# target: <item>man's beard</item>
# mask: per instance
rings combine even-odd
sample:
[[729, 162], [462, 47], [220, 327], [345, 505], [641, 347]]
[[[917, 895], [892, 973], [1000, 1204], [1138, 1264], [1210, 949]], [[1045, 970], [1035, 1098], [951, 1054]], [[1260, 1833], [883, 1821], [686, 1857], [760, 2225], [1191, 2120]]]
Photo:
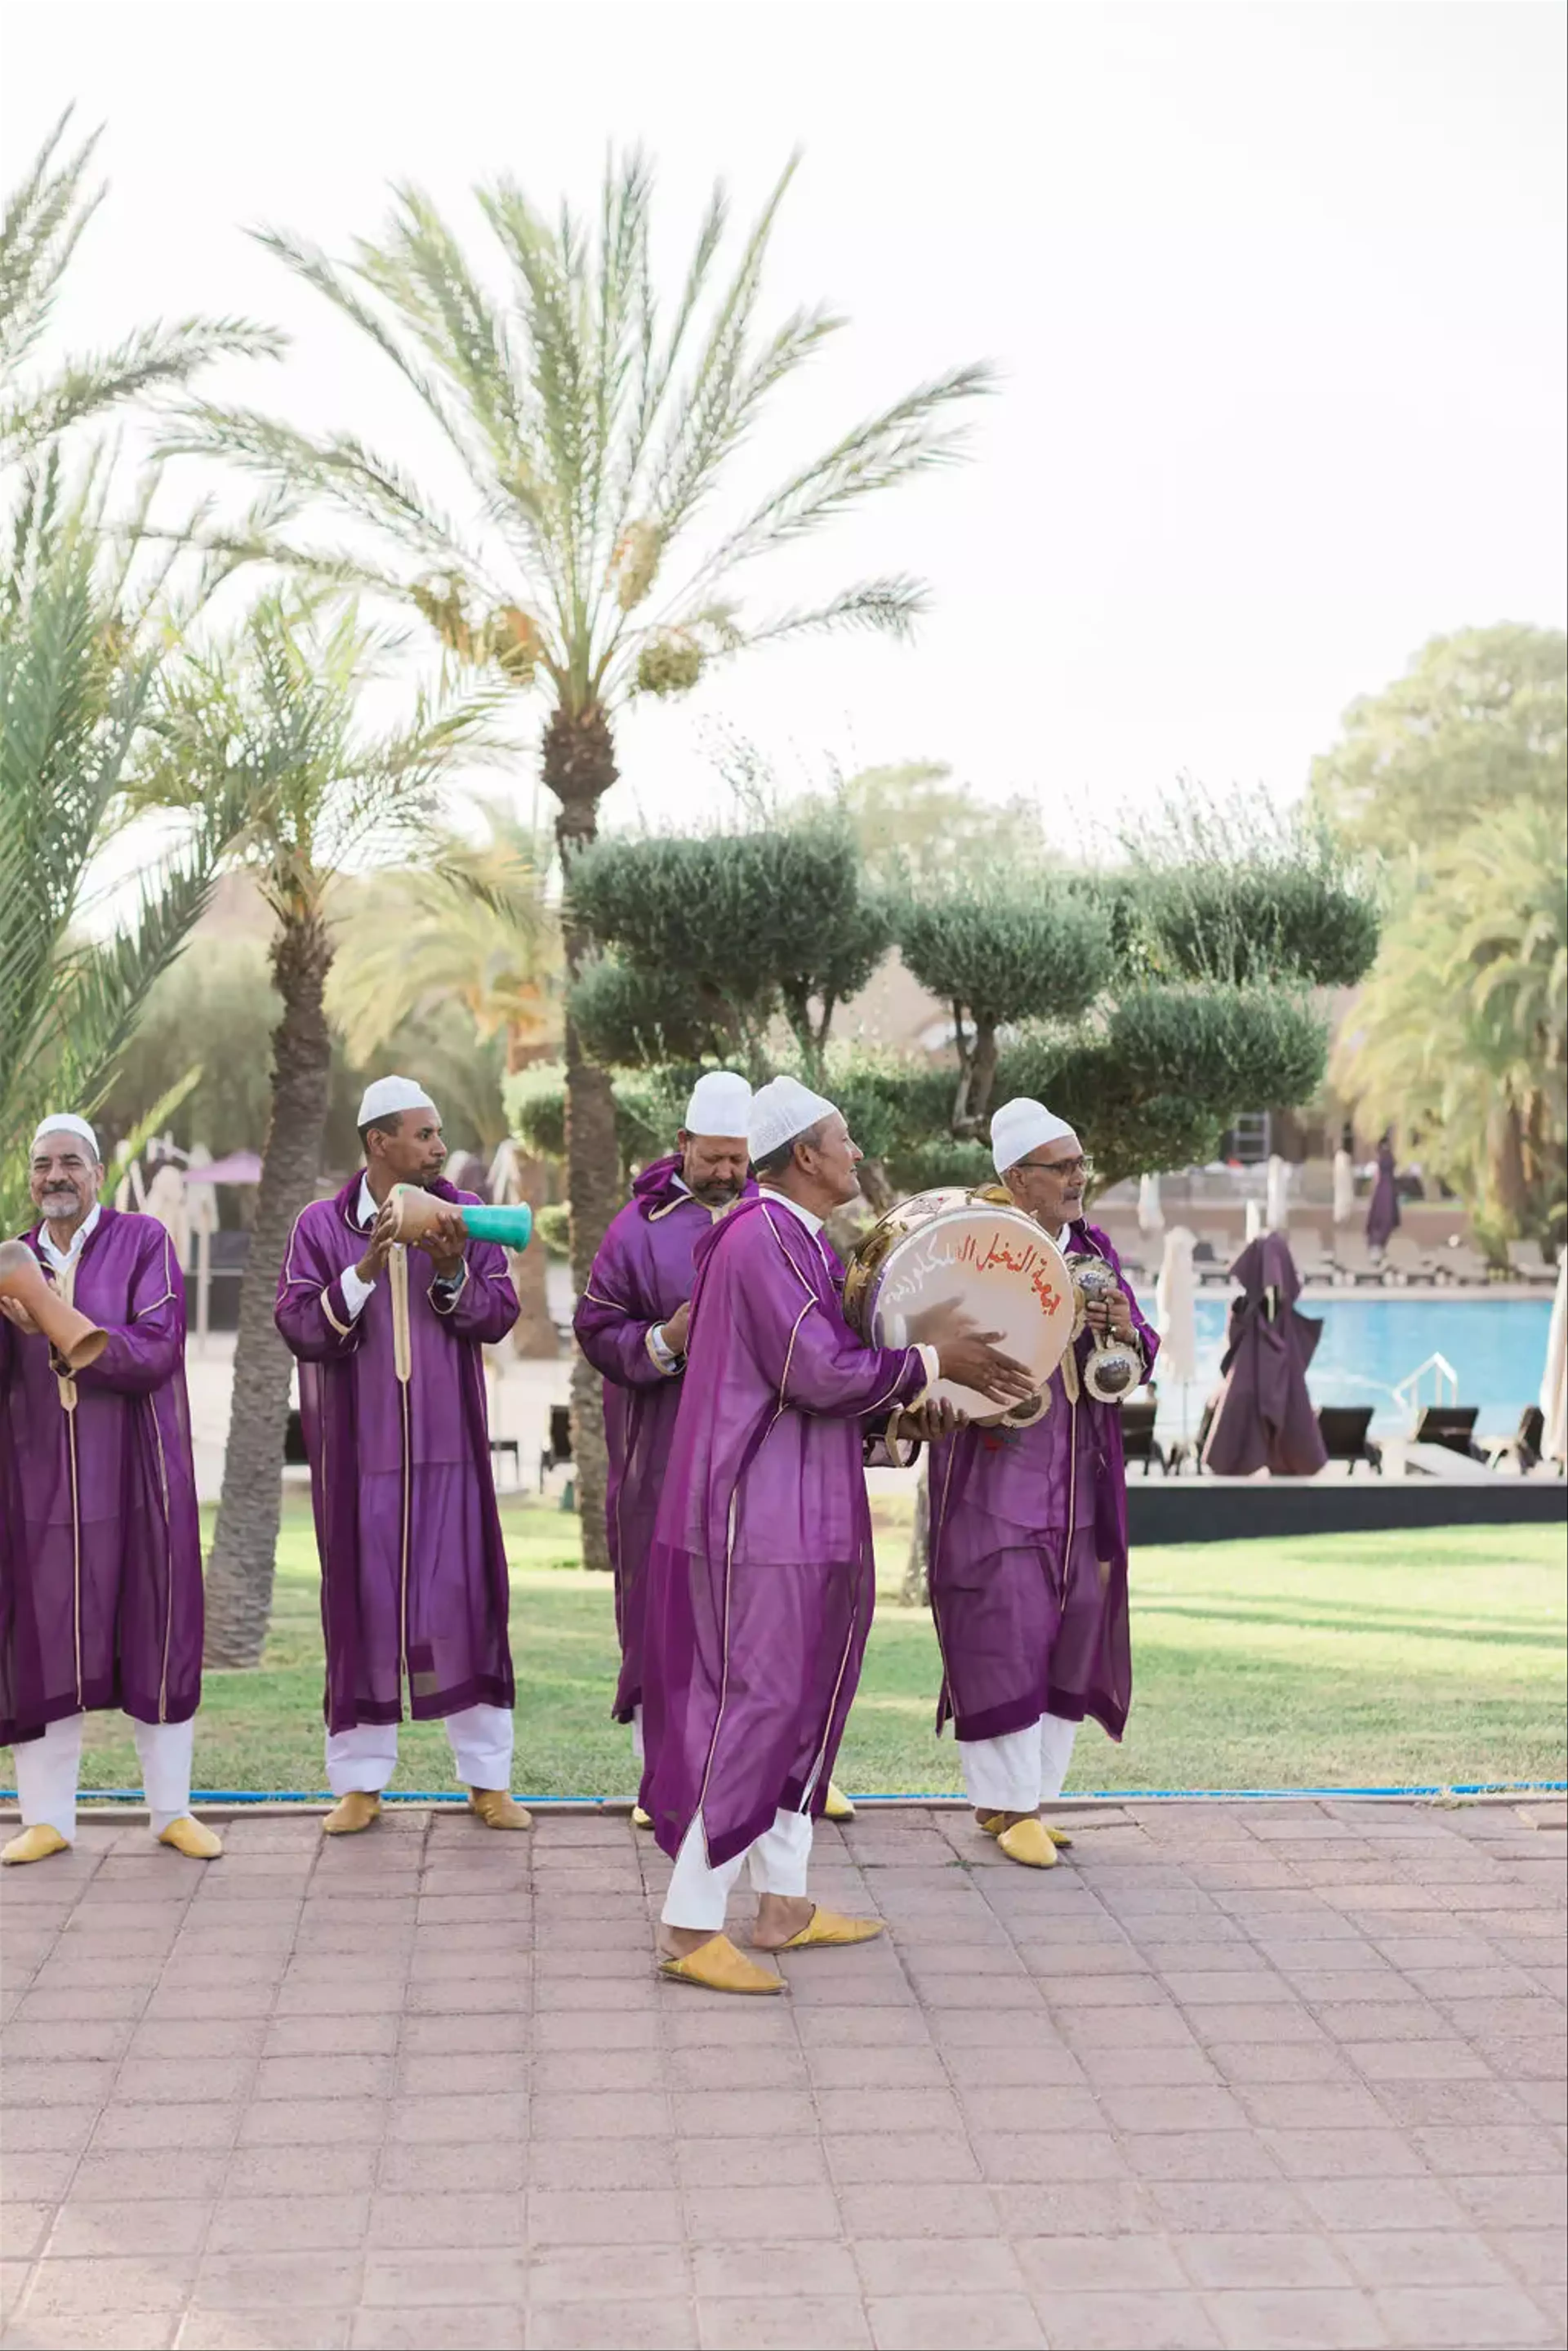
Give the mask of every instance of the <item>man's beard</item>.
[[739, 1184], [710, 1183], [691, 1186], [693, 1196], [701, 1205], [715, 1207], [731, 1205], [740, 1197], [742, 1187]]
[[40, 1204], [43, 1216], [47, 1221], [58, 1221], [78, 1213], [81, 1204], [76, 1193], [67, 1188], [44, 1194]]

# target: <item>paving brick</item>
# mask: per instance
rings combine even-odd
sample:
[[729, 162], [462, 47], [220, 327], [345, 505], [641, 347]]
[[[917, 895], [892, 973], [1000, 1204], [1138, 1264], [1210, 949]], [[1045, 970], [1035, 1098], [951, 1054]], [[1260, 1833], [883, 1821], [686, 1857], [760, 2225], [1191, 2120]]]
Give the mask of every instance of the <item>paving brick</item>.
[[1023, 2251], [989, 2238], [977, 2242], [961, 2238], [928, 2239], [906, 2238], [862, 2241], [855, 2247], [850, 2283], [856, 2267], [867, 2295], [1023, 2293], [1026, 2288], [1027, 2262]]
[[1457, 2346], [1459, 2351], [1483, 2351], [1483, 2346], [1554, 2345], [1562, 2340], [1558, 2327], [1535, 2301], [1517, 2288], [1442, 2286], [1389, 2289], [1375, 2295], [1376, 2308], [1392, 2343], [1417, 2346]]
[[1053, 2294], [1040, 2304], [1041, 2316], [1052, 2329], [1052, 2340], [1075, 2351], [1210, 2351], [1221, 2342], [1199, 2296], [1193, 2293], [1168, 2289], [1149, 2291], [1114, 2291]]
[[233, 2144], [245, 2109], [241, 2104], [192, 2105], [116, 2103], [105, 2108], [98, 2121], [91, 2143], [96, 2150], [226, 2147]]
[[334, 2310], [353, 2307], [359, 2298], [363, 2261], [357, 2251], [212, 2254], [203, 2262], [194, 2300], [202, 2308], [233, 2310], [324, 2307]]
[[1060, 2292], [1089, 2292], [1180, 2288], [1188, 2283], [1171, 2241], [1160, 2234], [1132, 2236], [1045, 2235], [1019, 2242], [1015, 2249], [1031, 2289], [1042, 2302]]
[[838, 2134], [824, 2141], [833, 2179], [844, 2185], [941, 2185], [973, 2181], [981, 2177], [981, 2168], [966, 2141], [949, 2133], [910, 2132], [893, 2134]]
[[1037, 2313], [1029, 2299], [1022, 2294], [989, 2293], [959, 2294], [930, 2293], [868, 2298], [867, 2308], [870, 2335], [835, 2336], [845, 2342], [874, 2341], [879, 2351], [1032, 2351], [1046, 2343]]
[[[700, 2343], [697, 2314], [686, 2298], [639, 2298], [631, 2301], [589, 2304], [557, 2304], [534, 2306], [528, 2319], [527, 2338], [531, 2351], [682, 2351]], [[803, 2334], [802, 2344], [813, 2339]]]
[[[840, 2234], [839, 2209], [833, 2190], [817, 2186], [803, 2185], [767, 2189], [742, 2189], [686, 2191], [686, 2235], [693, 2245], [767, 2241], [781, 2243], [802, 2239], [837, 2239]], [[906, 2212], [910, 2199], [900, 2190], [896, 2200]], [[888, 2233], [885, 2220], [877, 2233]], [[951, 2203], [950, 2193], [940, 2200]]]
[[362, 2308], [353, 2318], [349, 2340], [354, 2351], [522, 2351], [527, 2337], [525, 2314], [520, 2306], [495, 2305], [449, 2306], [435, 2310], [421, 2307], [405, 2312]]
[[327, 2194], [227, 2195], [213, 2212], [205, 2248], [210, 2254], [285, 2253], [328, 2251], [358, 2252], [365, 2239], [370, 2204], [369, 2194], [338, 2188]]
[[142, 2259], [170, 2255], [196, 2255], [202, 2248], [213, 2206], [204, 2199], [142, 2199], [116, 2202], [88, 2200], [75, 2197], [59, 2210], [49, 2235], [48, 2249], [51, 2258], [65, 2259], [100, 2256]]
[[177, 2336], [179, 2351], [339, 2351], [349, 2343], [352, 2314], [347, 2311], [332, 2312], [311, 2307], [269, 2311], [214, 2311], [197, 2305], [187, 2314]]
[[1361, 2351], [1361, 2346], [1383, 2346], [1389, 2339], [1369, 2298], [1355, 2289], [1319, 2289], [1215, 2292], [1204, 2298], [1224, 2342], [1241, 2351], [1275, 2351], [1275, 2346], [1299, 2346], [1307, 2351]]
[[1344, 2286], [1353, 2282], [1354, 2273], [1325, 2240], [1316, 2234], [1247, 2231], [1225, 2232], [1188, 2232], [1175, 2240], [1183, 2271], [1192, 2284], [1207, 2290], [1301, 2289]]
[[31, 2330], [52, 2325], [68, 2331], [67, 2339], [78, 2339], [78, 2323], [106, 2313], [174, 2313], [183, 2308], [198, 2271], [195, 2257], [93, 2256], [39, 2261], [17, 2314]]

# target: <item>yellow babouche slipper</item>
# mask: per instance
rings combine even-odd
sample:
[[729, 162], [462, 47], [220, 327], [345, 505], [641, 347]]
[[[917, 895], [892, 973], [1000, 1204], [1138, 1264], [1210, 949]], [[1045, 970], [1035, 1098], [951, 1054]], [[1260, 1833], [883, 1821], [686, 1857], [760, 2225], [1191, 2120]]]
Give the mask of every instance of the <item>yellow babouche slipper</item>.
[[209, 1860], [220, 1857], [223, 1851], [223, 1842], [217, 1833], [187, 1813], [179, 1817], [159, 1834], [159, 1842], [192, 1858]]
[[830, 1781], [827, 1788], [824, 1810], [826, 1818], [831, 1821], [848, 1821], [856, 1818], [856, 1809], [852, 1802]]
[[49, 1824], [36, 1824], [22, 1831], [0, 1850], [0, 1863], [8, 1865], [28, 1864], [70, 1849], [70, 1842]]
[[504, 1790], [483, 1790], [470, 1788], [468, 1792], [468, 1804], [488, 1828], [499, 1830], [527, 1830], [533, 1826], [533, 1815]]
[[351, 1834], [366, 1830], [378, 1821], [381, 1811], [381, 1802], [379, 1794], [351, 1790], [342, 1796], [324, 1819], [322, 1824], [323, 1833], [327, 1835]]
[[753, 1963], [721, 1932], [683, 1958], [668, 1958], [659, 1961], [659, 1974], [669, 1980], [692, 1984], [717, 1991], [754, 1996], [773, 1996], [785, 1991], [784, 1979]]
[[788, 1951], [813, 1947], [831, 1947], [853, 1945], [871, 1940], [884, 1932], [883, 1921], [851, 1917], [817, 1906], [807, 1925], [780, 1948]]
[[[1042, 1823], [1045, 1834], [1054, 1847], [1061, 1849], [1071, 1849], [1074, 1841], [1071, 1835], [1049, 1824]], [[999, 1813], [991, 1815], [980, 1823], [983, 1834], [993, 1838], [999, 1838], [1005, 1823], [1005, 1814]]]
[[997, 1839], [998, 1847], [1011, 1860], [1027, 1866], [1044, 1869], [1056, 1865], [1058, 1857], [1055, 1847], [1043, 1823], [1031, 1816], [1002, 1831]]
[[653, 1829], [653, 1822], [651, 1816], [639, 1805], [633, 1804], [630, 1814], [631, 1825], [637, 1829], [646, 1831]]

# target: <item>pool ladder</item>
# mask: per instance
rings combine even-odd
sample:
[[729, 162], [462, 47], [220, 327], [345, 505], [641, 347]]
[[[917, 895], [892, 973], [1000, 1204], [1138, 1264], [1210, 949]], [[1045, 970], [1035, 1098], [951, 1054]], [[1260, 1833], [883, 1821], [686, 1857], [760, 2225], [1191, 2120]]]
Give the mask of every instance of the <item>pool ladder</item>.
[[1456, 1405], [1459, 1398], [1459, 1374], [1448, 1358], [1440, 1353], [1435, 1353], [1392, 1388], [1392, 1395], [1414, 1414], [1418, 1412], [1422, 1404], [1421, 1383], [1429, 1372], [1433, 1376], [1434, 1391], [1430, 1401], [1436, 1405]]

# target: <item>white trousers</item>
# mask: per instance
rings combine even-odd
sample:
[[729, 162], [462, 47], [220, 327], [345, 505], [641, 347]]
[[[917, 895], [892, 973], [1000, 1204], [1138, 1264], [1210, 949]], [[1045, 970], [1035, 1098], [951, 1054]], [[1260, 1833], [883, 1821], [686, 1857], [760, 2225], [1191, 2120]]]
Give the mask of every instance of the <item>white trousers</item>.
[[634, 1761], [640, 1766], [646, 1762], [642, 1725], [643, 1712], [641, 1704], [634, 1706], [630, 1726], [631, 1743]]
[[809, 1813], [777, 1811], [773, 1826], [739, 1855], [717, 1867], [709, 1866], [701, 1813], [692, 1823], [682, 1842], [670, 1879], [660, 1918], [666, 1926], [718, 1932], [723, 1928], [729, 1894], [745, 1862], [754, 1891], [789, 1897], [805, 1896], [814, 1823]]
[[[512, 1709], [480, 1703], [444, 1719], [444, 1725], [453, 1753], [458, 1781], [471, 1789], [504, 1791], [510, 1789], [514, 1744], [514, 1717]], [[326, 1769], [329, 1790], [337, 1798], [352, 1791], [379, 1793], [389, 1785], [397, 1766], [399, 1725], [362, 1725], [339, 1733], [327, 1733]]]
[[957, 1743], [970, 1802], [978, 1809], [1028, 1814], [1062, 1793], [1078, 1724], [1046, 1713], [1033, 1725], [990, 1740]]
[[[84, 1719], [80, 1713], [51, 1722], [39, 1738], [16, 1744], [14, 1749], [19, 1809], [24, 1826], [49, 1824], [68, 1841], [74, 1840]], [[189, 1811], [193, 1748], [194, 1719], [173, 1723], [149, 1724], [130, 1719], [153, 1833], [160, 1834]]]

